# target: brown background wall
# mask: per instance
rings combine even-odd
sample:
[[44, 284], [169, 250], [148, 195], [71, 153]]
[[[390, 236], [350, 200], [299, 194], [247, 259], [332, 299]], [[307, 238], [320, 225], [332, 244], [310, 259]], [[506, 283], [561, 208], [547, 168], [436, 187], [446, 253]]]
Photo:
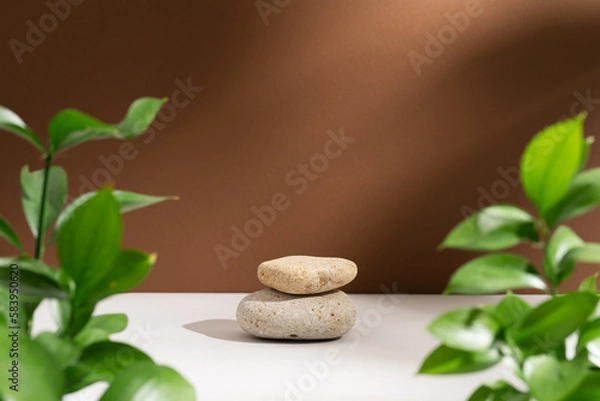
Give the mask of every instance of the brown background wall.
[[[464, 206], [475, 209], [484, 196], [529, 206], [518, 188], [504, 178], [497, 169], [513, 171], [525, 144], [537, 130], [565, 115], [588, 108], [587, 134], [600, 134], [600, 3], [596, 0], [563, 1], [481, 0], [466, 28], [452, 39], [446, 15], [473, 9], [468, 0], [377, 1], [361, 0], [334, 1], [264, 0], [281, 6], [264, 23], [253, 0], [224, 1], [80, 0], [67, 17], [18, 62], [8, 43], [12, 38], [25, 43], [28, 19], [38, 26], [40, 18], [51, 11], [43, 2], [4, 2], [0, 26], [0, 40], [4, 42], [0, 63], [0, 102], [16, 111], [36, 130], [44, 135], [47, 120], [61, 108], [76, 107], [109, 122], [117, 122], [133, 99], [143, 95], [172, 96], [180, 79], [205, 88], [173, 117], [166, 110], [160, 118], [165, 127], [136, 141], [128, 161], [119, 156], [121, 142], [108, 141], [80, 146], [57, 161], [70, 173], [70, 195], [79, 195], [88, 181], [95, 187], [113, 181], [118, 188], [147, 193], [179, 195], [182, 199], [126, 215], [125, 246], [159, 252], [156, 268], [141, 291], [250, 291], [260, 287], [254, 272], [260, 261], [288, 254], [338, 255], [358, 262], [360, 275], [347, 289], [353, 292], [379, 292], [381, 284], [408, 292], [439, 292], [454, 269], [474, 255], [463, 252], [434, 250], [447, 231], [462, 218]], [[0, 210], [24, 237], [29, 236], [20, 207], [18, 177], [21, 164], [42, 168], [33, 148], [5, 133], [0, 135]], [[233, 224], [240, 227], [253, 216], [250, 207], [265, 205], [278, 191], [287, 195], [290, 206], [224, 269], [215, 253], [215, 244], [230, 245]], [[329, 129], [338, 133], [342, 126], [346, 135], [355, 139], [299, 196], [285, 178], [296, 166], [323, 151]], [[449, 35], [443, 52], [422, 65], [420, 77], [408, 59], [410, 50], [426, 56], [427, 35]], [[584, 240], [600, 241], [600, 210], [572, 222]], [[590, 164], [600, 165], [600, 147], [596, 143]], [[580, 97], [587, 94], [597, 100], [581, 105]], [[591, 274], [593, 267], [582, 267], [578, 278]], [[103, 157], [113, 161], [112, 173], [102, 164]], [[10, 251], [2, 242], [0, 255]]]

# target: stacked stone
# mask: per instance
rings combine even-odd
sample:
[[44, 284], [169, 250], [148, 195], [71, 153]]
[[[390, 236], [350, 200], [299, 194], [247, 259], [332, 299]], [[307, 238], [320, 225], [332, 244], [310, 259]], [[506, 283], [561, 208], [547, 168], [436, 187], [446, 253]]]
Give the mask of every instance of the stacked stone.
[[320, 340], [337, 338], [347, 333], [354, 325], [356, 318], [356, 309], [350, 297], [338, 289], [354, 280], [358, 272], [356, 264], [348, 259], [325, 257], [299, 256], [288, 256], [261, 263], [258, 268], [258, 277], [261, 283], [269, 287], [246, 296], [239, 304], [237, 310], [237, 321], [241, 328], [256, 337], [274, 339], [311, 340]]

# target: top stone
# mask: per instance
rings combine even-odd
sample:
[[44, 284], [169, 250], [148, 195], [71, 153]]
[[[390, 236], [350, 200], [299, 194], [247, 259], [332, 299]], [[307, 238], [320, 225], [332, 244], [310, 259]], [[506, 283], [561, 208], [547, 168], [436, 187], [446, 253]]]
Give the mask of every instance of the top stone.
[[296, 256], [289, 256], [262, 262], [258, 268], [258, 278], [262, 284], [288, 294], [316, 294], [334, 290], [351, 282], [357, 276], [358, 270], [356, 263], [346, 259], [330, 257]]

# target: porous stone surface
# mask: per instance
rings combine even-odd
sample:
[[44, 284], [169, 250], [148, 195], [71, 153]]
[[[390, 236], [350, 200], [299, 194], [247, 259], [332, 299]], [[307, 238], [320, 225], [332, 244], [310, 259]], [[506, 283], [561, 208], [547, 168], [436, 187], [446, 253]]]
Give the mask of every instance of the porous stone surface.
[[290, 294], [318, 294], [339, 288], [349, 283], [357, 276], [358, 270], [355, 263], [347, 259], [332, 257], [296, 256], [287, 256], [261, 263], [258, 268], [258, 277], [261, 283], [276, 290]]
[[321, 340], [338, 338], [348, 332], [354, 325], [356, 318], [356, 309], [350, 297], [342, 291], [337, 290], [317, 295], [290, 295], [268, 288], [251, 294], [242, 299], [238, 306], [236, 316], [238, 323], [243, 330], [257, 337], [272, 339], [307, 340]]

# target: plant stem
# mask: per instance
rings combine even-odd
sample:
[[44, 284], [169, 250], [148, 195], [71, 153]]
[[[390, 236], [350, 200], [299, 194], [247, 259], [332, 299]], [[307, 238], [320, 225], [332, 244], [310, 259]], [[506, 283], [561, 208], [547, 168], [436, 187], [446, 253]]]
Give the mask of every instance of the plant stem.
[[44, 247], [43, 242], [44, 238], [43, 227], [47, 194], [48, 190], [49, 182], [49, 176], [52, 159], [52, 156], [49, 152], [46, 158], [45, 163], [44, 178], [42, 192], [38, 225], [38, 234], [36, 240], [35, 259], [39, 260], [43, 257]]
[[[544, 255], [545, 255], [551, 236], [552, 232], [552, 228], [548, 224], [545, 219], [541, 218], [537, 220], [536, 225], [538, 229], [539, 243], [542, 249]], [[550, 291], [546, 291], [550, 296], [555, 297], [557, 293], [557, 289], [555, 285], [549, 277], [546, 277], [546, 281], [548, 282], [550, 287]]]

